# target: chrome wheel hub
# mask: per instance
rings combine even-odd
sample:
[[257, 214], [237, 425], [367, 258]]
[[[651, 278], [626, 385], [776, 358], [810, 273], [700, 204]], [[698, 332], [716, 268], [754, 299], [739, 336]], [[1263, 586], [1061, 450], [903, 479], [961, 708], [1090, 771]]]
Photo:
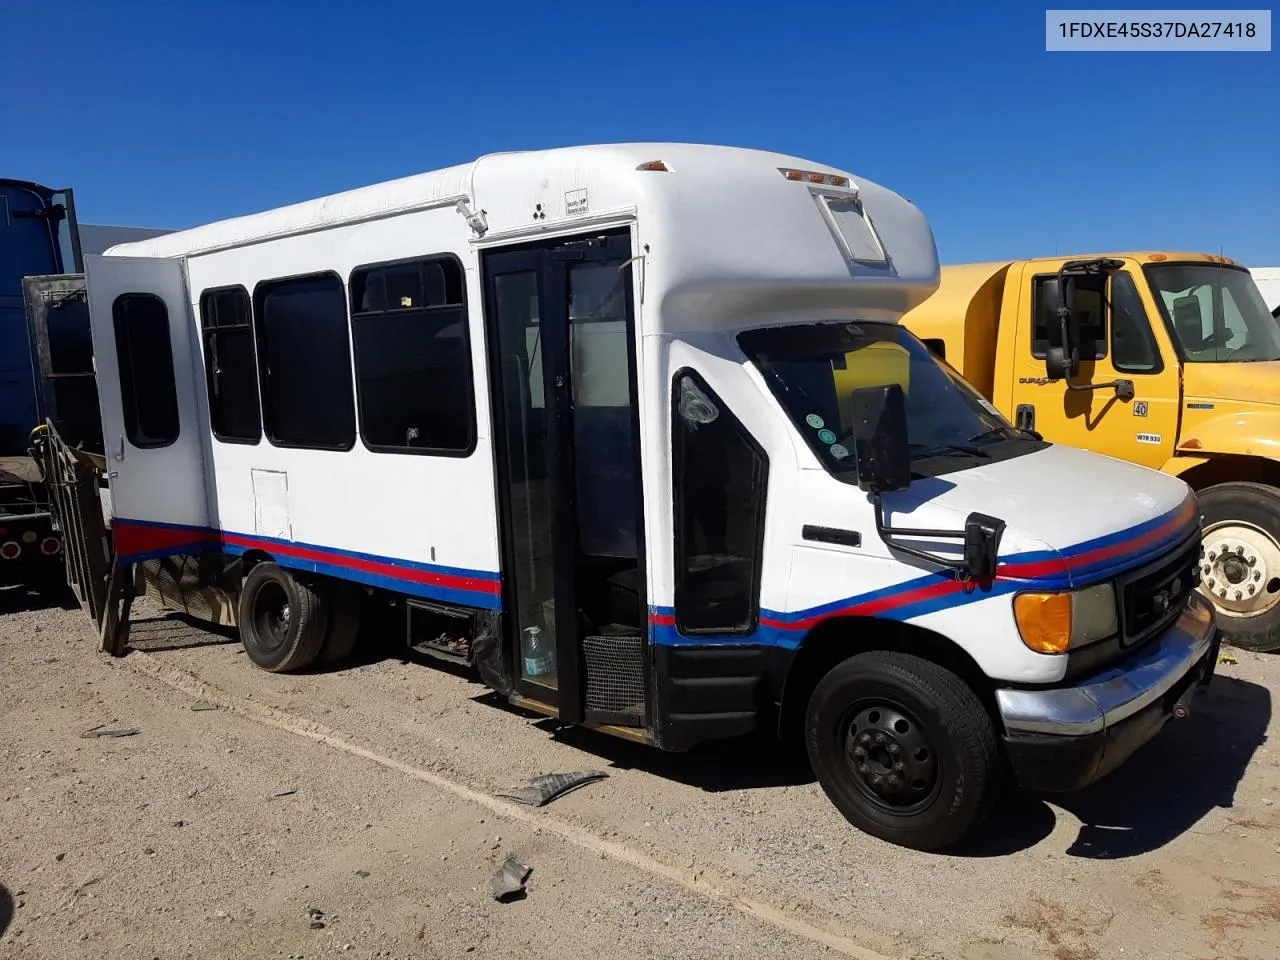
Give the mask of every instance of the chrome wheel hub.
[[1270, 535], [1255, 526], [1239, 521], [1227, 521], [1207, 528], [1203, 539], [1200, 564], [1201, 590], [1224, 615], [1239, 617], [1253, 617], [1266, 612], [1280, 602], [1280, 547]]

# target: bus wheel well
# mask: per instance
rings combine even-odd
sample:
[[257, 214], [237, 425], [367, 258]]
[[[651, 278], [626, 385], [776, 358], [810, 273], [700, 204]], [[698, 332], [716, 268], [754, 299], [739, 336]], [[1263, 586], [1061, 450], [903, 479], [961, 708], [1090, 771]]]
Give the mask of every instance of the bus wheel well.
[[241, 578], [247, 575], [250, 570], [259, 563], [266, 562], [273, 562], [274, 558], [265, 551], [256, 549], [246, 550], [240, 557], [239, 570]]
[[856, 654], [874, 650], [894, 651], [915, 655], [949, 669], [968, 683], [986, 707], [998, 729], [1000, 724], [992, 683], [969, 654], [941, 634], [907, 623], [860, 617], [842, 617], [825, 621], [807, 634], [793, 658], [784, 681], [778, 719], [778, 735], [783, 742], [798, 743], [803, 737], [806, 708], [813, 691], [822, 678], [839, 663]]
[[1192, 467], [1177, 475], [1197, 492], [1217, 484], [1227, 482], [1253, 482], [1280, 488], [1280, 464], [1268, 458], [1248, 455], [1228, 454], [1212, 456], [1207, 462]]

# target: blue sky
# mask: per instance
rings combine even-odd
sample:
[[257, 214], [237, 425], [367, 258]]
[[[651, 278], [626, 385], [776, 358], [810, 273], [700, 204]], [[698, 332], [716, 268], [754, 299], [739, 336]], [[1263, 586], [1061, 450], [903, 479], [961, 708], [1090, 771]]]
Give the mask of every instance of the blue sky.
[[703, 141], [774, 149], [833, 164], [896, 189], [921, 207], [932, 222], [943, 262], [1135, 248], [1221, 250], [1251, 265], [1280, 265], [1280, 53], [1046, 53], [1043, 7], [1025, 3], [941, 4], [667, 3], [445, 2], [226, 0], [147, 2], [128, 0], [10, 0], [3, 7], [5, 49], [0, 68], [0, 174], [74, 188], [84, 222], [184, 227], [467, 160], [489, 151], [625, 140]]

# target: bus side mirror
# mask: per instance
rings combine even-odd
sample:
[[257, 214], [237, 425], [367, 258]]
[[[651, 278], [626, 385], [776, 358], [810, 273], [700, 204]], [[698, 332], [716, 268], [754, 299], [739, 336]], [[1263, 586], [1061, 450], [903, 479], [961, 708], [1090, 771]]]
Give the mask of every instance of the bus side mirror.
[[864, 491], [880, 493], [904, 489], [911, 484], [911, 471], [904, 392], [897, 383], [860, 388], [852, 392], [850, 399], [853, 451], [857, 469], [859, 487]]
[[1046, 374], [1050, 380], [1069, 379], [1077, 374], [1080, 366], [1079, 352], [1079, 333], [1078, 318], [1074, 315], [1077, 277], [1067, 274], [1065, 263], [1057, 278], [1056, 287], [1058, 296], [1054, 317], [1058, 344], [1048, 348], [1045, 359]]
[[1051, 380], [1069, 379], [1077, 374], [1080, 364], [1078, 347], [1073, 344], [1069, 351], [1062, 347], [1054, 346], [1048, 348], [1045, 359], [1046, 375]]

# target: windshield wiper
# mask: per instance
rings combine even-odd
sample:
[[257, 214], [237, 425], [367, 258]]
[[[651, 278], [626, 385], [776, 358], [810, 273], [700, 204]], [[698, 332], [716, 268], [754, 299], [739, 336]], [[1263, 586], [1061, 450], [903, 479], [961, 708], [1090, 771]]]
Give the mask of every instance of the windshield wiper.
[[968, 439], [968, 443], [976, 443], [981, 441], [1003, 439], [1032, 439], [1039, 440], [1043, 438], [1036, 432], [1012, 426], [1000, 426], [985, 431]]
[[990, 455], [987, 451], [975, 446], [962, 444], [941, 443], [932, 445], [914, 444], [909, 446], [917, 449], [919, 458], [926, 458], [938, 456], [968, 456], [989, 459]]

